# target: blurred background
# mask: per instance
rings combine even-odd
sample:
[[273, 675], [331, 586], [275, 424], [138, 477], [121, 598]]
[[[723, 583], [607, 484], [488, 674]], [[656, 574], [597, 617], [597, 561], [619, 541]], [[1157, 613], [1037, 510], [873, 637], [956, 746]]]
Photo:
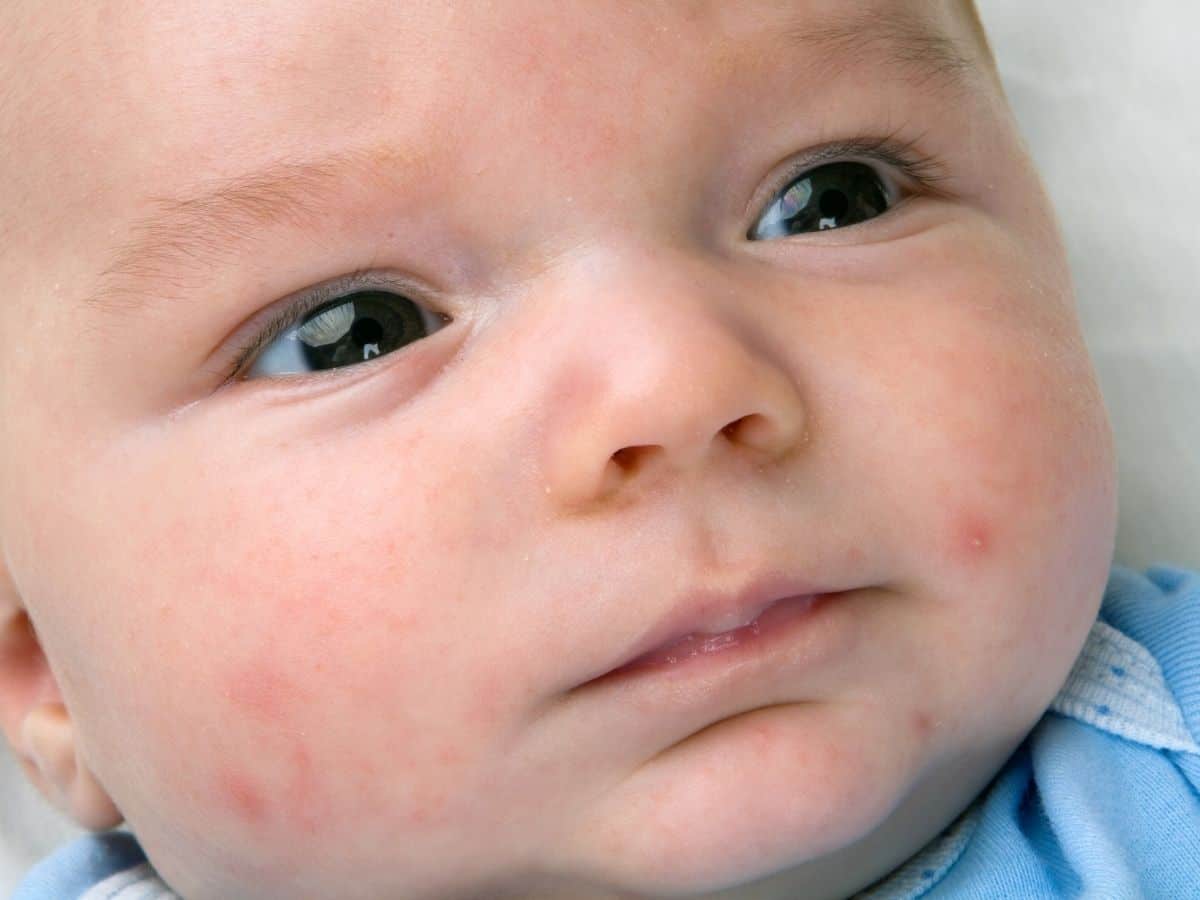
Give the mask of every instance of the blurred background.
[[[1118, 449], [1120, 516], [1115, 562], [1139, 569], [1161, 562], [1200, 568], [1200, 299], [1200, 178], [1191, 165], [1200, 165], [1200, 3], [1182, 0], [977, 0], [992, 40], [1009, 97], [1060, 214], [1076, 282], [1081, 322], [1111, 415]], [[59, 844], [84, 832], [67, 824], [27, 785], [7, 746], [0, 742], [0, 897], [9, 898], [24, 871]]]
[[1118, 452], [1120, 512], [1115, 561], [1139, 569], [1155, 563], [1173, 563], [1200, 569], [1200, 222], [1200, 177], [1190, 169], [1200, 161], [1200, 5], [1188, 0], [976, 0], [995, 49], [1008, 95], [1061, 218], [1076, 285], [1080, 318], [1112, 420]]

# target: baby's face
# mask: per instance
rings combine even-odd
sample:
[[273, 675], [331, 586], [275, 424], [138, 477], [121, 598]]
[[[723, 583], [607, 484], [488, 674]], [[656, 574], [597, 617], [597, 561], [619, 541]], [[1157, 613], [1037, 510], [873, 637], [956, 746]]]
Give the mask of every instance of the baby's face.
[[[1078, 327], [1063, 251], [1040, 185], [964, 12], [948, 0], [452, 4], [281, 0], [252, 4], [30, 4], [7, 39], [23, 77], [5, 112], [2, 409], [5, 431], [0, 509], [8, 591], [28, 608], [45, 654], [46, 697], [62, 692], [80, 755], [168, 881], [186, 897], [476, 898], [481, 897], [844, 896], [892, 869], [951, 821], [980, 791], [1046, 708], [1079, 651], [1104, 591], [1115, 531], [1114, 463], [1108, 420]], [[777, 589], [837, 591], [804, 620], [723, 657], [606, 678], [673, 609], [707, 590], [734, 597], [769, 576]], [[7, 731], [20, 750], [20, 720], [10, 671]], [[284, 328], [241, 353], [278, 316]]]

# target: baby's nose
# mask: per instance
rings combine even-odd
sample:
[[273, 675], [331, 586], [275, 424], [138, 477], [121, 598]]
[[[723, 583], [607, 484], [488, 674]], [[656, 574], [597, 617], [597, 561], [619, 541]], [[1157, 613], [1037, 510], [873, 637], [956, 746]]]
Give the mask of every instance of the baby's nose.
[[714, 270], [715, 265], [675, 253], [655, 254], [603, 254], [570, 263], [552, 279], [555, 297], [539, 294], [535, 302], [556, 319], [554, 327], [545, 329], [539, 357], [545, 366], [545, 394], [534, 408], [545, 410], [539, 448], [546, 493], [563, 504], [585, 504], [663, 477], [688, 475], [705, 466], [729, 465], [729, 454], [738, 454], [760, 465], [780, 460], [807, 439], [805, 405], [785, 359], [773, 358], [764, 330], [770, 327], [769, 314], [731, 276]]

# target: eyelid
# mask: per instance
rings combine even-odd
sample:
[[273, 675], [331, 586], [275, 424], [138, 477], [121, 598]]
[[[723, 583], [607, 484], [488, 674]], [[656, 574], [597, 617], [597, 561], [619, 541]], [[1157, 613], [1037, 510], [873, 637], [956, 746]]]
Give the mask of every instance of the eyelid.
[[[938, 186], [947, 176], [942, 161], [917, 149], [918, 140], [903, 140], [895, 132], [881, 137], [863, 137], [833, 141], [812, 149], [788, 163], [784, 169], [751, 197], [742, 218], [746, 219], [756, 209], [755, 224], [767, 210], [767, 204], [795, 180], [825, 164], [853, 160], [857, 157], [884, 164], [901, 173], [928, 194], [944, 198], [950, 195]], [[256, 317], [242, 329], [251, 335], [222, 358], [233, 360], [223, 373], [223, 383], [233, 380], [258, 351], [324, 304], [362, 290], [389, 290], [426, 306], [430, 312], [448, 317], [434, 293], [405, 277], [360, 268], [333, 280], [284, 299], [277, 310], [272, 308]]]
[[939, 185], [948, 179], [947, 167], [941, 160], [920, 150], [917, 140], [906, 140], [893, 133], [882, 137], [863, 137], [834, 141], [813, 148], [787, 163], [780, 173], [769, 178], [762, 189], [753, 195], [747, 205], [743, 219], [753, 218], [749, 232], [768, 209], [770, 204], [784, 189], [804, 175], [824, 165], [839, 162], [868, 161], [882, 164], [898, 172], [916, 185], [918, 190], [944, 200], [951, 195]]
[[433, 314], [450, 318], [434, 293], [423, 288], [415, 282], [402, 276], [360, 268], [333, 280], [299, 292], [281, 301], [246, 324], [242, 330], [250, 333], [248, 337], [235, 345], [234, 349], [223, 355], [223, 360], [231, 360], [222, 373], [223, 383], [233, 380], [252, 360], [256, 354], [289, 329], [297, 325], [309, 314], [334, 300], [349, 300], [349, 296], [359, 291], [376, 290], [393, 292], [425, 307]]

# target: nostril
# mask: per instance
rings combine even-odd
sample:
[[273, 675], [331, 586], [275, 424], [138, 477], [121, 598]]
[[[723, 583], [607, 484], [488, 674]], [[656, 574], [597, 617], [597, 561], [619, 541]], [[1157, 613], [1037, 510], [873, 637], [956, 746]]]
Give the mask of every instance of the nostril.
[[627, 471], [635, 465], [636, 459], [635, 448], [627, 447], [619, 450], [614, 453], [612, 457], [613, 461], [622, 469]]
[[721, 430], [727, 439], [767, 455], [773, 459], [777, 459], [788, 453], [796, 443], [802, 443], [807, 440], [807, 433], [799, 436], [791, 435], [781, 428], [775, 420], [763, 414], [749, 414], [727, 425]]
[[613, 453], [612, 458], [615, 464], [626, 473], [632, 471], [640, 465], [642, 459], [652, 456], [659, 448], [652, 446], [633, 446], [623, 448]]
[[757, 414], [751, 414], [734, 421], [722, 428], [721, 432], [728, 440], [735, 441], [743, 440], [746, 432], [748, 428], [753, 429], [755, 423], [752, 421], [763, 418]]

